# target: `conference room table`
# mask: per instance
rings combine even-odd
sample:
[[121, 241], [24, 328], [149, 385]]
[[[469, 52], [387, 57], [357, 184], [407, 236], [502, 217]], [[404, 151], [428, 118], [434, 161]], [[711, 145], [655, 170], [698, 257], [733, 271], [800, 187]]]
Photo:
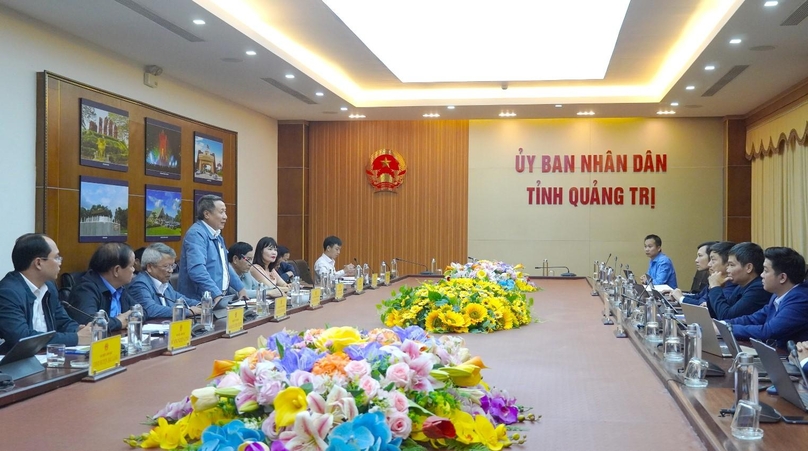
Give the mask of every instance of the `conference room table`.
[[[587, 279], [550, 278], [535, 280], [542, 290], [529, 295], [534, 298], [533, 316], [538, 321], [518, 329], [482, 334], [462, 335], [472, 355], [479, 355], [489, 368], [483, 371], [484, 381], [517, 397], [518, 404], [531, 407], [542, 420], [521, 425], [528, 442], [513, 449], [580, 450], [640, 450], [669, 451], [719, 449], [776, 449], [787, 450], [800, 449], [796, 441], [777, 441], [779, 434], [791, 434], [800, 426], [765, 425], [766, 437], [756, 444], [744, 444], [726, 438], [730, 418], [714, 418], [713, 405], [724, 406], [732, 396], [731, 387], [715, 385], [697, 392], [672, 385], [650, 358], [652, 352], [634, 339], [615, 339], [612, 327], [601, 325], [602, 299], [591, 295], [592, 289]], [[262, 319], [246, 323], [247, 333], [227, 340], [218, 330], [191, 342], [197, 349], [173, 356], [162, 355], [160, 348], [123, 359], [127, 370], [94, 383], [72, 381], [70, 369], [46, 369], [44, 378], [59, 381], [59, 387], [43, 387], [38, 394], [20, 386], [17, 400], [0, 408], [0, 450], [49, 449], [128, 450], [123, 438], [149, 430], [141, 423], [168, 403], [181, 400], [194, 389], [205, 386], [215, 359], [232, 359], [234, 350], [255, 345], [259, 336], [268, 336], [284, 329], [301, 331], [310, 328], [347, 325], [367, 329], [383, 327], [376, 305], [401, 286], [417, 284], [429, 278], [410, 276], [359, 295], [349, 295], [344, 302], [331, 302], [316, 310], [292, 309], [287, 320], [275, 323]], [[771, 403], [784, 413], [791, 413], [786, 407]]]

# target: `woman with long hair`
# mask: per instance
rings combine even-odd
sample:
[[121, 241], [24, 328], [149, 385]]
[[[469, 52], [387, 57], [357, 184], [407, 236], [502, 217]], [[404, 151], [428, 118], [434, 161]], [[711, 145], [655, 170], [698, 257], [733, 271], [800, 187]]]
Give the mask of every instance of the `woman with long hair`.
[[276, 270], [278, 263], [278, 245], [274, 238], [270, 237], [263, 237], [258, 242], [255, 248], [252, 267], [251, 265], [250, 274], [255, 278], [257, 282], [267, 285], [269, 294], [275, 297], [283, 296], [289, 289], [288, 285], [279, 275]]

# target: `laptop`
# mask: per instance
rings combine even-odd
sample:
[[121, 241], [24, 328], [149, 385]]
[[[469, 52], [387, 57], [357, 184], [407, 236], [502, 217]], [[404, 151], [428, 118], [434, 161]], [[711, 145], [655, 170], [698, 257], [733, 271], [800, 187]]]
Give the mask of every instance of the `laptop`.
[[759, 356], [763, 365], [766, 369], [769, 377], [777, 390], [778, 395], [804, 411], [808, 411], [808, 393], [802, 391], [798, 391], [777, 352], [775, 349], [755, 339], [751, 339], [752, 344]]
[[55, 330], [43, 333], [23, 338], [15, 345], [9, 351], [0, 361], [0, 371], [11, 376], [15, 380], [46, 370], [35, 356], [39, 351], [43, 349], [56, 333]]
[[235, 293], [231, 295], [226, 295], [222, 296], [220, 300], [214, 305], [213, 310], [214, 319], [219, 319], [227, 317], [227, 309], [230, 303], [237, 301]]
[[702, 330], [702, 351], [721, 357], [734, 357], [726, 343], [720, 342], [713, 326], [713, 320], [710, 315], [708, 309], [704, 307], [687, 304], [681, 304], [682, 311], [688, 324], [694, 323], [699, 324]]
[[654, 299], [663, 303], [667, 308], [671, 308], [677, 315], [682, 313], [681, 308], [676, 306], [669, 301], [665, 296], [661, 294], [658, 290], [652, 289], [651, 294]]
[[[754, 364], [758, 370], [760, 376], [766, 376], [767, 372], [761, 361], [758, 357], [758, 352], [753, 348], [747, 346], [739, 345], [731, 331], [730, 327], [722, 322], [717, 320], [713, 320], [715, 325], [724, 341], [732, 354], [733, 358], [736, 357], [739, 352], [744, 352], [756, 358], [754, 360]], [[801, 371], [797, 366], [787, 361], [783, 361], [783, 364], [786, 370], [789, 375], [798, 377], [801, 376]]]

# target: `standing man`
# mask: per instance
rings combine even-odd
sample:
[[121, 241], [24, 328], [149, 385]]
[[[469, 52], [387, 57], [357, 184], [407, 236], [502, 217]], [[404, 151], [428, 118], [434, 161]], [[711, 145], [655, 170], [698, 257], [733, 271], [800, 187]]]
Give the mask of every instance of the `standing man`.
[[653, 283], [655, 285], [667, 285], [672, 289], [678, 288], [675, 270], [669, 257], [662, 253], [662, 242], [661, 237], [651, 234], [645, 237], [644, 244], [645, 255], [650, 259], [649, 267], [647, 275], [651, 276], [651, 280], [647, 280], [646, 274], [642, 276], [642, 283], [645, 284]]
[[206, 290], [211, 294], [215, 305], [227, 291], [229, 287], [238, 293], [240, 297], [246, 297], [246, 292], [243, 284], [233, 269], [228, 265], [227, 250], [221, 231], [224, 227], [227, 219], [226, 207], [221, 197], [213, 195], [204, 195], [200, 199], [197, 206], [197, 221], [189, 228], [184, 237], [181, 251], [180, 268], [178, 283], [178, 291], [200, 300]]
[[0, 354], [4, 354], [20, 340], [27, 337], [50, 331], [56, 331], [50, 342], [74, 346], [78, 344], [89, 344], [91, 340], [91, 328], [81, 326], [69, 317], [59, 300], [58, 291], [54, 283], [59, 273], [62, 260], [58, 247], [52, 239], [44, 235], [30, 233], [17, 238], [12, 251], [12, 259], [14, 271], [8, 273], [0, 282], [0, 335], [5, 341], [0, 347]]
[[105, 243], [98, 247], [90, 259], [89, 270], [75, 287], [70, 292], [69, 303], [76, 309], [71, 309], [69, 313], [72, 318], [79, 323], [89, 323], [98, 310], [104, 309], [109, 317], [108, 328], [110, 332], [125, 329], [128, 323], [129, 310], [131, 306], [129, 295], [125, 290], [124, 286], [130, 283], [134, 275], [134, 264], [135, 258], [133, 250], [126, 243]]
[[174, 305], [178, 300], [183, 299], [190, 310], [192, 316], [201, 314], [200, 301], [182, 295], [174, 290], [169, 282], [175, 268], [176, 252], [164, 243], [154, 243], [144, 250], [141, 258], [142, 270], [127, 288], [133, 304], [139, 303], [143, 308], [146, 320], [158, 318], [172, 318]]
[[345, 276], [351, 276], [356, 274], [354, 265], [350, 264], [344, 267], [344, 269], [337, 271], [335, 269], [336, 258], [340, 255], [342, 243], [338, 237], [334, 236], [328, 236], [323, 243], [324, 253], [315, 261], [314, 269], [317, 280], [321, 280], [323, 276], [329, 273], [333, 273], [337, 279]]

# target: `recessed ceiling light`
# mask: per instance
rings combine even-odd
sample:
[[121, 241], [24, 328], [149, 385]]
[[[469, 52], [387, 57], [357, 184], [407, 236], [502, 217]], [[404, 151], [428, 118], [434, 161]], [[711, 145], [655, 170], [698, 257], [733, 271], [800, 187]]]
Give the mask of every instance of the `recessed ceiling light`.
[[713, 71], [715, 68], [715, 66], [713, 65], [708, 65], [703, 68], [707, 71]]
[[204, 20], [200, 19], [196, 19], [192, 21], [194, 22], [193, 23], [197, 25], [203, 25], [207, 23]]
[[764, 3], [764, 7], [773, 7], [778, 5], [779, 3], [780, 2], [773, 0], [769, 0], [771, 1], [767, 1]]
[[346, 107], [341, 107], [340, 110], [342, 111], [346, 111], [349, 109]]
[[295, 75], [291, 74], [287, 74], [286, 73], [285, 78], [290, 79], [294, 79], [295, 77]]
[[258, 53], [252, 50], [249, 50], [245, 52], [246, 54], [246, 55], [250, 56], [254, 56]]
[[358, 119], [365, 118], [366, 116], [362, 114], [353, 114], [349, 115], [349, 118], [354, 119]]
[[679, 103], [677, 102], [671, 102], [671, 104], [670, 105], [674, 107], [677, 106], [679, 106]]
[[577, 113], [577, 115], [582, 116], [591, 116], [595, 115], [595, 112], [591, 110], [589, 111], [582, 111]]
[[455, 106], [451, 105], [450, 105], [446, 107], [448, 108], [447, 109], [451, 110], [455, 109]]
[[515, 117], [517, 113], [513, 112], [501, 112], [500, 114], [499, 112], [499, 117]]
[[422, 115], [422, 116], [426, 118], [435, 118], [440, 117], [440, 114], [436, 113], [426, 113]]
[[315, 93], [315, 95], [320, 97], [324, 96], [324, 93], [319, 91]]
[[690, 85], [685, 87], [686, 90], [694, 90], [696, 86]]
[[730, 44], [739, 44], [743, 41], [739, 38], [734, 38], [729, 41]]
[[563, 105], [559, 104], [557, 104], [556, 103], [555, 108], [562, 108]]
[[676, 112], [672, 110], [660, 110], [655, 114], [662, 115], [671, 115], [676, 114]]

